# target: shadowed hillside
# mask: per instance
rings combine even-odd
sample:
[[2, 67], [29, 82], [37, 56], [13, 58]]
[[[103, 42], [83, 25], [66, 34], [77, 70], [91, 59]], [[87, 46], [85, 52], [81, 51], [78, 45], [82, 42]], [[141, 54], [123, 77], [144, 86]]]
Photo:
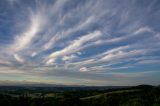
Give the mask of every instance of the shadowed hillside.
[[32, 87], [28, 88], [18, 87], [8, 87], [8, 89], [2, 91], [2, 89], [1, 88], [0, 95], [0, 106], [160, 106], [160, 87], [155, 87], [144, 85], [143, 86], [131, 87], [121, 88], [117, 88], [101, 89], [97, 87], [97, 89], [92, 89], [86, 88], [86, 90], [84, 86], [83, 90], [79, 88], [76, 89], [78, 90], [69, 89], [69, 87], [65, 88], [67, 89], [66, 91], [64, 86], [63, 91], [60, 88], [60, 91], [49, 88], [35, 88], [33, 89]]

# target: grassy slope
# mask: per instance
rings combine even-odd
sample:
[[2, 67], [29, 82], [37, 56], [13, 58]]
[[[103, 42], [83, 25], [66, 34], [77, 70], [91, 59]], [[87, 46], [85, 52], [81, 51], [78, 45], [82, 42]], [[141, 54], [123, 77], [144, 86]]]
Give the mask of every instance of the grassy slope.
[[127, 93], [138, 92], [143, 91], [140, 89], [136, 89], [132, 90], [133, 89], [129, 90], [126, 90], [114, 91], [106, 93], [93, 96], [86, 97], [82, 98], [80, 98], [81, 100], [90, 99], [100, 98], [101, 97], [110, 95], [115, 94]]
[[81, 105], [90, 106], [160, 106], [160, 91], [158, 87], [158, 89], [156, 88], [150, 89], [138, 88], [140, 89], [135, 89], [125, 90], [115, 91], [107, 93], [101, 94], [94, 96], [85, 97], [80, 99], [81, 101]]

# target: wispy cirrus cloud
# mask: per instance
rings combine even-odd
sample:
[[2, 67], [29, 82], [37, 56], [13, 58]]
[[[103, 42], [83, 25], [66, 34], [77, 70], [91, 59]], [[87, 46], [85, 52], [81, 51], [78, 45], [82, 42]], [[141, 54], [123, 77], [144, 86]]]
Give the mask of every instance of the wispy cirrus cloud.
[[[159, 36], [160, 26], [158, 25], [160, 14], [158, 0], [150, 1], [141, 0], [141, 3], [137, 0], [131, 1], [123, 1], [119, 3], [115, 0], [111, 1], [107, 0], [97, 0], [81, 1], [77, 0], [73, 1], [65, 0], [54, 0], [56, 1], [48, 0], [45, 1], [41, 0], [9, 0], [5, 2], [2, 0], [3, 4], [0, 9], [1, 14], [0, 17], [0, 59], [0, 73], [3, 73], [8, 79], [8, 73], [18, 73], [19, 76], [23, 76], [27, 79], [35, 77], [38, 79], [43, 76], [46, 82], [55, 82], [51, 80], [59, 82], [72, 83], [77, 83], [82, 84], [86, 81], [91, 84], [95, 84], [99, 83], [102, 85], [109, 83], [114, 84], [122, 84], [131, 82], [135, 84], [134, 81], [138, 77], [142, 82], [146, 82], [142, 79], [150, 78], [148, 72], [149, 72], [156, 76], [155, 73], [159, 74], [159, 58], [160, 48], [159, 50], [160, 42]], [[156, 79], [152, 81], [153, 84], [157, 83]], [[18, 80], [25, 80], [23, 79], [15, 79]], [[2, 81], [5, 77], [0, 79]]]
[[79, 51], [84, 44], [92, 42], [99, 38], [102, 34], [100, 31], [96, 31], [92, 33], [90, 33], [81, 37], [77, 40], [74, 40], [73, 43], [70, 44], [70, 45], [63, 49], [59, 51], [54, 52], [49, 55], [49, 59], [46, 64], [52, 63], [54, 59], [55, 59], [60, 56], [63, 56], [71, 54], [76, 52], [80, 52]]

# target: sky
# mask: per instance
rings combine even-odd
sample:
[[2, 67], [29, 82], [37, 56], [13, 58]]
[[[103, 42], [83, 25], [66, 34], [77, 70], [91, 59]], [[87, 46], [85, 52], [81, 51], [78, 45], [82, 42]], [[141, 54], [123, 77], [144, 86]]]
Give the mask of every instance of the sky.
[[0, 0], [0, 84], [21, 83], [42, 83], [53, 84], [76, 85], [95, 85], [99, 86], [103, 85], [107, 86], [136, 85], [143, 84], [160, 85], [160, 23], [160, 0]]

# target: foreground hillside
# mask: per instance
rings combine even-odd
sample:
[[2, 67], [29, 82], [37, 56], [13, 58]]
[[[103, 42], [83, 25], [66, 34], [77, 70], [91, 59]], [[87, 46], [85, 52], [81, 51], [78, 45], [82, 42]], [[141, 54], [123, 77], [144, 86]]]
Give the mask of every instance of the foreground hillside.
[[109, 89], [103, 89], [81, 90], [59, 91], [55, 91], [40, 89], [38, 91], [30, 89], [20, 89], [16, 88], [14, 91], [13, 89], [7, 90], [4, 89], [2, 93], [0, 90], [0, 106], [160, 106], [160, 87], [144, 86], [140, 86], [136, 87], [127, 88]]
[[144, 89], [142, 86], [142, 88], [126, 90], [115, 91], [98, 95], [94, 96], [87, 97], [83, 98], [81, 98], [81, 105], [88, 106], [160, 106], [160, 90], [157, 86], [157, 88], [148, 88], [144, 87]]

